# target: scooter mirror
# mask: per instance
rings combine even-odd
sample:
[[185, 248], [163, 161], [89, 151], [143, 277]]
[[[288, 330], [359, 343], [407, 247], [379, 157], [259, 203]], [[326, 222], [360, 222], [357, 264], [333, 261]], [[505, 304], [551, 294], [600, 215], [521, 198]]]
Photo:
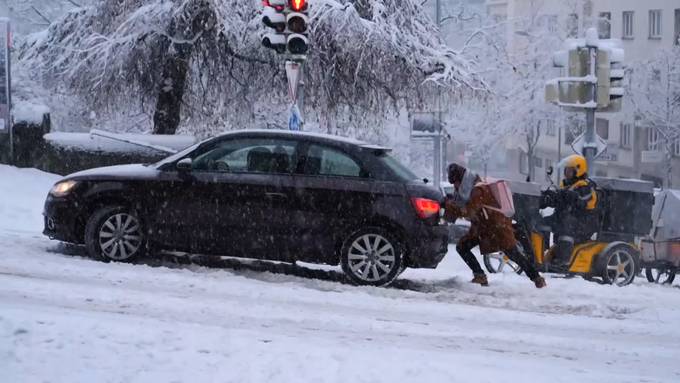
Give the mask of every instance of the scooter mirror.
[[546, 171], [546, 173], [548, 176], [552, 176], [553, 172], [554, 174], [554, 170], [553, 166], [549, 166]]

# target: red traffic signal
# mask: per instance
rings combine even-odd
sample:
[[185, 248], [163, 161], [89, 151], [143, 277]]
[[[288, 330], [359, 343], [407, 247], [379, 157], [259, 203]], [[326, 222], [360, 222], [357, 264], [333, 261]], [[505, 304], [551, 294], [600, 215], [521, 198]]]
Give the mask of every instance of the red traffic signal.
[[290, 7], [293, 11], [298, 12], [305, 11], [307, 8], [307, 0], [289, 0], [289, 5]]

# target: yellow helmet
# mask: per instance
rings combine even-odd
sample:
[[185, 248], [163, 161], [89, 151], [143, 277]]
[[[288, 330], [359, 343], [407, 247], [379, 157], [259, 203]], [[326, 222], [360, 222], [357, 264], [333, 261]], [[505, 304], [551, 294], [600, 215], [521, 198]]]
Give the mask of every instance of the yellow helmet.
[[575, 154], [567, 157], [562, 160], [559, 167], [562, 169], [570, 168], [574, 168], [576, 171], [576, 177], [581, 177], [587, 173], [588, 169], [586, 158], [580, 155]]

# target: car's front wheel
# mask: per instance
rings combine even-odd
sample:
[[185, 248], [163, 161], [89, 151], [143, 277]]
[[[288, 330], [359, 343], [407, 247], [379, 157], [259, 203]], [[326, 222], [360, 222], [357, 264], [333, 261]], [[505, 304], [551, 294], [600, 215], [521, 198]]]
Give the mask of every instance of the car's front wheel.
[[85, 235], [85, 243], [89, 254], [94, 258], [109, 261], [130, 261], [144, 253], [145, 249], [145, 243], [141, 223], [136, 213], [130, 209], [122, 206], [102, 207], [93, 213], [86, 224]]
[[376, 227], [368, 227], [352, 234], [345, 242], [341, 251], [341, 265], [344, 272], [353, 283], [365, 285], [382, 286], [388, 285], [399, 275], [402, 270], [404, 253], [401, 244], [386, 230]]

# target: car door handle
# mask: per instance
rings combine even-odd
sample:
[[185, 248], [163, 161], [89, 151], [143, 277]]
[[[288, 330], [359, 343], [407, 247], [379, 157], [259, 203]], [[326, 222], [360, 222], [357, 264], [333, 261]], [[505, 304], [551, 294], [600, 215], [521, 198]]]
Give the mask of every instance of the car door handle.
[[264, 194], [267, 196], [265, 197], [272, 199], [287, 199], [288, 197], [287, 195], [283, 193], [273, 192], [268, 192]]

